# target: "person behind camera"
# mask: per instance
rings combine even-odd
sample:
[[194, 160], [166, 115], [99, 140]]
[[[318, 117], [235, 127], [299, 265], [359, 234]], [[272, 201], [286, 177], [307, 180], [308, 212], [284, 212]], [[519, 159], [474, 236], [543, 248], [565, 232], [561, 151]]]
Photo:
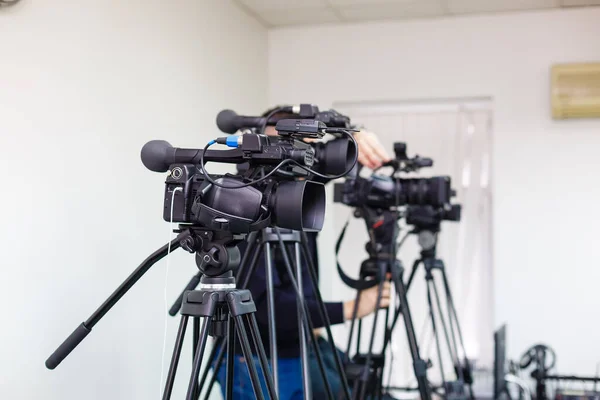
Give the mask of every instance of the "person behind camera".
[[[304, 400], [301, 361], [300, 357], [297, 298], [279, 249], [273, 252], [273, 271], [276, 339], [278, 356], [279, 400]], [[250, 278], [248, 288], [251, 292], [256, 306], [256, 317], [265, 350], [269, 359], [269, 319], [267, 303], [266, 269], [264, 257], [260, 257], [254, 272]], [[391, 159], [374, 134], [367, 131], [361, 131], [353, 134], [358, 146], [358, 162], [371, 169], [377, 168]], [[233, 400], [255, 399], [254, 393], [245, 360], [238, 345], [236, 346], [234, 367]], [[315, 294], [308, 270], [308, 264], [303, 260], [302, 270], [303, 296], [315, 329], [322, 328], [325, 324], [320, 315]], [[332, 325], [339, 324], [351, 319], [355, 300], [342, 302], [324, 302], [325, 307]], [[376, 307], [377, 287], [362, 291], [356, 317], [361, 318], [374, 312]], [[307, 232], [308, 248], [318, 274], [317, 232]], [[226, 369], [223, 364], [217, 373], [217, 380], [225, 397]], [[329, 370], [328, 376], [335, 391], [341, 393], [341, 383], [336, 369], [334, 374]], [[381, 308], [389, 307], [390, 285], [386, 282], [383, 291], [381, 302]], [[331, 358], [333, 354], [329, 345], [323, 346], [325, 338], [319, 338], [319, 347], [325, 349], [325, 358]], [[275, 119], [298, 118], [294, 114], [277, 113], [271, 117]], [[317, 392], [312, 394], [314, 399], [321, 398], [320, 391], [322, 385], [317, 380], [313, 387]], [[264, 133], [269, 136], [278, 136], [274, 126], [267, 126]], [[268, 392], [262, 374], [259, 373], [263, 394]], [[239, 245], [242, 256], [247, 250], [247, 243]], [[288, 256], [293, 254], [293, 244], [287, 247]], [[258, 357], [255, 355], [253, 361], [259, 370]], [[272, 110], [268, 110], [263, 116], [270, 114]]]

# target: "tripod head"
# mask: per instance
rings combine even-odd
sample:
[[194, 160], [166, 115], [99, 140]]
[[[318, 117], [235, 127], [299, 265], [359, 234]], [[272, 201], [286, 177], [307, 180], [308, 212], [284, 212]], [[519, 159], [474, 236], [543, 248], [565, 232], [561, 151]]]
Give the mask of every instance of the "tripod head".
[[245, 235], [235, 235], [228, 231], [224, 231], [216, 230], [194, 225], [179, 225], [179, 228], [174, 232], [178, 233], [188, 230], [190, 234], [181, 243], [181, 247], [190, 253], [196, 253], [196, 264], [202, 274], [208, 277], [215, 277], [223, 275], [230, 271], [234, 271], [240, 265], [241, 255], [237, 244], [245, 239]]
[[400, 214], [397, 210], [390, 210], [375, 208], [365, 206], [356, 209], [354, 215], [359, 218], [363, 218], [365, 222], [370, 239], [364, 247], [372, 259], [386, 259], [395, 258], [396, 239], [398, 231], [396, 224]]
[[412, 225], [413, 229], [409, 233], [418, 235], [418, 242], [421, 247], [421, 254], [422, 258], [435, 258], [438, 235], [441, 230], [441, 221], [460, 221], [462, 208], [461, 204], [449, 204], [445, 206], [437, 208], [430, 206], [411, 206], [407, 207], [405, 214], [407, 224]]

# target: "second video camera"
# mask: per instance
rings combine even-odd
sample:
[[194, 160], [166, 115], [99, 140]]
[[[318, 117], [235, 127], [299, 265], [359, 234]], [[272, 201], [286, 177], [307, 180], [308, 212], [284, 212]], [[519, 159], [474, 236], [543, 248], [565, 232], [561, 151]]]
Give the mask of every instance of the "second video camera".
[[453, 194], [451, 186], [451, 180], [449, 176], [441, 176], [425, 178], [399, 178], [394, 175], [398, 172], [407, 172], [416, 171], [424, 167], [430, 167], [434, 162], [430, 159], [417, 156], [410, 158], [406, 155], [406, 145], [402, 143], [394, 143], [394, 149], [396, 158], [383, 166], [394, 167], [391, 175], [374, 174], [367, 178], [360, 177], [357, 170], [354, 176], [347, 177], [345, 182], [334, 184], [334, 202], [342, 203], [354, 207], [367, 207], [387, 209], [395, 206], [416, 205], [427, 205], [435, 207], [441, 207], [449, 203]]

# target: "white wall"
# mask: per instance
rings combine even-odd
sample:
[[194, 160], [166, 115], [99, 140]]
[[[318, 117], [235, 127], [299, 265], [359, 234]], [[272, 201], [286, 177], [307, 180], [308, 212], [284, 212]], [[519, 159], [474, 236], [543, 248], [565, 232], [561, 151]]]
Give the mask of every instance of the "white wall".
[[[597, 287], [600, 280], [600, 255], [596, 250], [598, 243], [595, 224], [600, 218], [597, 200], [600, 196], [597, 174], [600, 170], [600, 120], [556, 121], [551, 119], [549, 101], [549, 71], [552, 64], [562, 62], [598, 61], [600, 57], [600, 7], [406, 22], [391, 22], [280, 29], [269, 31], [269, 102], [274, 103], [313, 102], [324, 108], [340, 101], [363, 101], [492, 97], [494, 102], [494, 219], [495, 319], [497, 324], [509, 323], [509, 353], [514, 358], [535, 342], [546, 342], [556, 349], [559, 359], [558, 367], [561, 372], [593, 374], [600, 355]], [[346, 217], [330, 214], [322, 245], [334, 248], [333, 219]], [[322, 250], [325, 270], [335, 277], [333, 257]], [[341, 283], [337, 280], [328, 290], [330, 296]]]
[[[229, 107], [249, 113], [262, 111], [267, 105], [267, 32], [229, 1], [191, 0], [170, 2], [154, 0], [121, 0], [35, 1], [24, 0], [16, 7], [0, 10], [0, 169], [4, 174], [0, 208], [5, 212], [0, 225], [1, 260], [0, 301], [3, 311], [0, 326], [0, 399], [159, 399], [160, 362], [163, 341], [165, 262], [158, 263], [110, 312], [79, 347], [54, 371], [45, 370], [44, 361], [79, 323], [85, 320], [146, 256], [168, 240], [168, 224], [162, 221], [164, 175], [146, 171], [139, 159], [140, 148], [148, 140], [162, 138], [176, 146], [198, 147], [219, 134], [213, 122], [219, 109]], [[196, 269], [192, 254], [174, 254], [168, 284], [168, 303], [172, 302]], [[184, 353], [173, 398], [183, 398], [189, 376], [191, 354]], [[169, 360], [178, 320], [170, 319], [166, 369]]]

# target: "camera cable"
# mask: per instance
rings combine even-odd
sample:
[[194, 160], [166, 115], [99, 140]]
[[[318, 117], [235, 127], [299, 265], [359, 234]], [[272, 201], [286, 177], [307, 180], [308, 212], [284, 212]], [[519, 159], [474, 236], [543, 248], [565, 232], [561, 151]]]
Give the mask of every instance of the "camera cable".
[[172, 194], [170, 215], [169, 228], [169, 235], [168, 248], [166, 258], [166, 264], [165, 281], [163, 295], [164, 293], [165, 314], [163, 338], [162, 354], [161, 359], [161, 377], [159, 383], [159, 399], [163, 396], [162, 390], [165, 370], [164, 366], [165, 364], [165, 356], [167, 344], [168, 322], [168, 313], [169, 309], [168, 302], [168, 279], [170, 263], [171, 243], [173, 239], [173, 231], [172, 227], [173, 223], [174, 199], [176, 192], [182, 191], [182, 187], [178, 187], [173, 190]]

